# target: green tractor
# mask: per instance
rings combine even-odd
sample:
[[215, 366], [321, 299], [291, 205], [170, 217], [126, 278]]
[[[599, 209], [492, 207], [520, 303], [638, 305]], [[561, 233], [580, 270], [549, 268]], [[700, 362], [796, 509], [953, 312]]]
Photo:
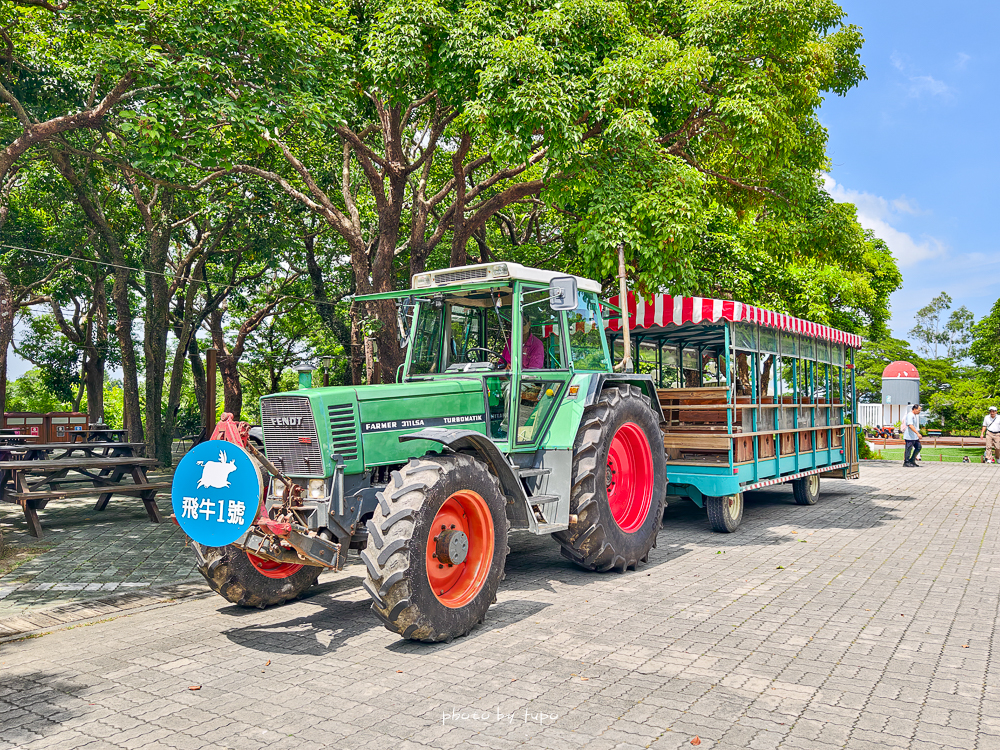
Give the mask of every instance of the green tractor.
[[613, 370], [597, 282], [508, 263], [492, 263], [417, 274], [410, 290], [358, 298], [362, 300], [399, 298], [411, 318], [406, 359], [393, 385], [310, 388], [267, 396], [260, 403], [266, 458], [249, 447], [266, 474], [264, 500], [254, 525], [233, 544], [217, 548], [194, 543], [199, 568], [214, 590], [236, 605], [265, 607], [298, 597], [314, 584], [323, 569], [342, 569], [349, 549], [360, 550], [373, 611], [389, 630], [411, 640], [440, 641], [462, 636], [483, 621], [503, 577], [511, 531], [552, 535], [567, 558], [588, 571], [625, 571], [647, 560], [661, 526], [667, 485], [659, 403], [650, 377]]

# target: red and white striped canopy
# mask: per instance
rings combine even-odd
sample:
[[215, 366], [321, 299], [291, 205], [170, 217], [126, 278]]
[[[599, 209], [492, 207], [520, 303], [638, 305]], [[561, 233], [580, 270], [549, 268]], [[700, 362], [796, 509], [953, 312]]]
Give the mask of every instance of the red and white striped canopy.
[[[754, 323], [759, 325], [844, 344], [855, 349], [861, 348], [863, 337], [823, 325], [739, 302], [697, 297], [673, 297], [669, 295], [655, 295], [650, 304], [630, 291], [628, 297], [628, 309], [631, 328], [641, 328], [646, 329], [671, 325], [713, 323], [723, 320]], [[612, 318], [607, 327], [616, 331], [621, 329], [621, 318]], [[620, 307], [617, 296], [610, 299], [610, 303]]]

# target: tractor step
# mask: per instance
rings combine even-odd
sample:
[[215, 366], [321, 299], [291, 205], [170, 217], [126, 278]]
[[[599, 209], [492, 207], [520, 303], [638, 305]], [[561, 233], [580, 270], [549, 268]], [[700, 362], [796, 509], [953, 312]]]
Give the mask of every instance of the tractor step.
[[568, 529], [568, 524], [550, 523], [541, 523], [536, 526], [537, 531], [536, 533], [540, 535], [545, 534], [549, 534], [561, 531], [564, 531]]
[[552, 473], [550, 468], [527, 468], [511, 467], [519, 478], [546, 476]]
[[559, 495], [543, 494], [538, 495], [535, 495], [528, 498], [529, 503], [533, 505], [540, 504], [545, 504], [561, 500]]

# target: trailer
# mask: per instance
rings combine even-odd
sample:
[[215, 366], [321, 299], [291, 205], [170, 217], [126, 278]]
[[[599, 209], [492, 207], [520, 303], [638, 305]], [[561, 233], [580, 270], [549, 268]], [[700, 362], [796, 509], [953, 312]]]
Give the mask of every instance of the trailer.
[[[739, 302], [706, 298], [656, 295], [647, 300], [629, 292], [626, 307], [638, 371], [652, 377], [664, 418], [662, 428], [668, 480], [667, 495], [686, 497], [707, 510], [713, 530], [732, 533], [741, 524], [744, 492], [782, 483], [791, 483], [798, 504], [814, 504], [819, 497], [820, 477], [850, 479], [859, 477], [856, 431], [857, 404], [853, 370], [854, 353], [863, 343], [858, 335]], [[622, 351], [622, 316], [609, 319], [608, 335], [611, 348]], [[609, 300], [618, 309], [619, 297]]]

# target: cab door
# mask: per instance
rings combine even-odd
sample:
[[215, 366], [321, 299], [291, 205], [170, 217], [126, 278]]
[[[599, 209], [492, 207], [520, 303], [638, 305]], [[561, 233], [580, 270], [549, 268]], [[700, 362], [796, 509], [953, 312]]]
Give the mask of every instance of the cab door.
[[527, 452], [536, 450], [546, 432], [557, 405], [564, 395], [571, 377], [564, 315], [549, 308], [548, 285], [520, 283], [512, 352], [519, 352], [513, 363], [513, 397], [510, 411], [512, 452]]

